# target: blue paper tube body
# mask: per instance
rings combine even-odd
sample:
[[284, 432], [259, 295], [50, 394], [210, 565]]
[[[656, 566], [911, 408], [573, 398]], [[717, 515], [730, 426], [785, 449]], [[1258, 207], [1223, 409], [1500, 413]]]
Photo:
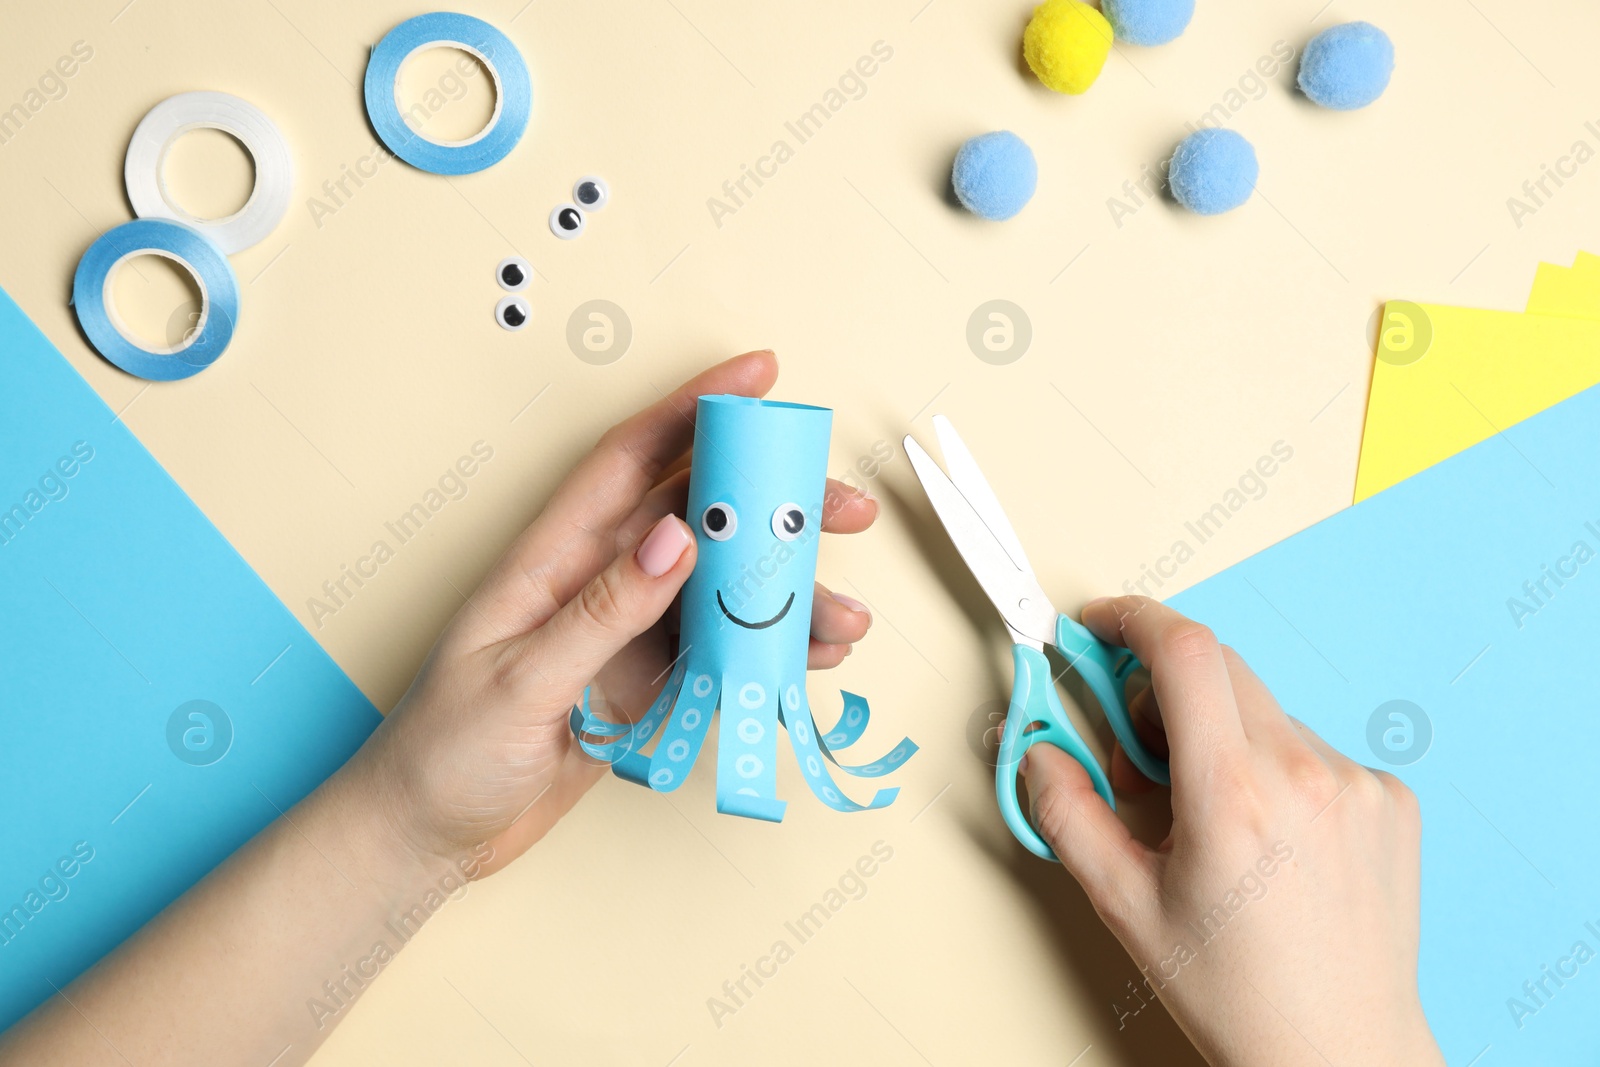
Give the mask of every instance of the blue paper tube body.
[[719, 812], [779, 822], [787, 805], [776, 798], [778, 733], [786, 729], [803, 775], [816, 796], [838, 811], [856, 811], [888, 805], [899, 790], [883, 788], [865, 805], [847, 798], [836, 786], [825, 763], [858, 777], [879, 777], [900, 766], [917, 748], [904, 738], [883, 758], [856, 767], [839, 764], [833, 754], [859, 740], [869, 721], [866, 700], [846, 692], [844, 711], [832, 731], [819, 731], [807, 704], [805, 680], [814, 584], [823, 517], [831, 410], [727, 395], [699, 398], [686, 518], [697, 540], [698, 561], [682, 593], [680, 650], [675, 668], [656, 703], [632, 725], [605, 723], [584, 706], [573, 710], [573, 728], [588, 753], [612, 763], [617, 775], [666, 793], [681, 786], [708, 737], [713, 712], [718, 711], [717, 800]]

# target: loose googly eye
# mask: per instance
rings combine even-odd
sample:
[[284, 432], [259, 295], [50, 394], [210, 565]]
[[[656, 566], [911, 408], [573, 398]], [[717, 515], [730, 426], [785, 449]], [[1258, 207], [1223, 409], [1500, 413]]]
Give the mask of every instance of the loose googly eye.
[[552, 211], [549, 222], [552, 232], [558, 237], [564, 240], [574, 239], [583, 232], [586, 222], [585, 214], [577, 207], [572, 204], [560, 204]]
[[496, 279], [501, 288], [510, 292], [518, 292], [527, 287], [531, 280], [532, 269], [528, 261], [519, 256], [511, 256], [501, 261], [496, 268]]
[[785, 503], [775, 510], [771, 520], [772, 531], [782, 541], [793, 541], [804, 531], [807, 519], [804, 510], [794, 503]]
[[593, 175], [588, 175], [579, 179], [573, 190], [573, 200], [585, 211], [596, 211], [605, 207], [609, 199], [609, 187], [603, 178]]
[[495, 320], [502, 328], [509, 331], [517, 331], [525, 327], [532, 317], [531, 307], [525, 299], [518, 295], [511, 295], [500, 299], [495, 308]]
[[702, 514], [701, 526], [706, 535], [716, 541], [725, 541], [733, 536], [737, 528], [737, 516], [732, 506], [718, 501], [708, 506]]

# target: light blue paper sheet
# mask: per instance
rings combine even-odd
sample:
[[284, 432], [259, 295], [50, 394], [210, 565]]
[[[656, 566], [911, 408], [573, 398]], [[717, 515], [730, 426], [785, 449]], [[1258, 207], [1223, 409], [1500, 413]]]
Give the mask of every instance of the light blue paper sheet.
[[1600, 393], [1597, 386], [1172, 598], [1172, 607], [1207, 623], [1250, 662], [1289, 710], [1358, 762], [1396, 772], [1420, 797], [1424, 821], [1420, 982], [1425, 1007], [1449, 1062], [1487, 1067], [1595, 1063], [1600, 1045], [1600, 561]]
[[0, 1029], [10, 1024], [85, 969], [338, 767], [380, 721], [377, 712], [101, 400], [5, 293], [0, 294], [0, 714]]

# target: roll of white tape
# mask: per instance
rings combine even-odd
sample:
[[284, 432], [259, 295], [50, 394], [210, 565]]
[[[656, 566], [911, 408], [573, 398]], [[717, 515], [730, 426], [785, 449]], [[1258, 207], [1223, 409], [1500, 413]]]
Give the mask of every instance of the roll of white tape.
[[[280, 223], [288, 207], [292, 191], [293, 170], [288, 148], [279, 130], [266, 115], [245, 100], [222, 92], [200, 91], [177, 94], [156, 105], [138, 125], [130, 142], [125, 161], [125, 183], [131, 205], [137, 217], [167, 219], [196, 228], [225, 253], [231, 254], [258, 244]], [[230, 216], [211, 220], [196, 218], [185, 211], [169, 197], [163, 172], [167, 153], [175, 141], [185, 133], [200, 128], [218, 129], [233, 136], [248, 150], [254, 163], [255, 184], [245, 206]]]

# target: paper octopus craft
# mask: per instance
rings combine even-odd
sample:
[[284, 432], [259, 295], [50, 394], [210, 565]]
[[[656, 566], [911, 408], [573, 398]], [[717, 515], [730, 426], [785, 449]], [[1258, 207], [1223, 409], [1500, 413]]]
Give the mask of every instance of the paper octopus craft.
[[[609, 722], [592, 714], [588, 691], [571, 715], [571, 726], [585, 752], [610, 764], [618, 776], [664, 793], [680, 788], [694, 765], [708, 733], [713, 711], [720, 711], [717, 751], [717, 808], [721, 813], [778, 822], [787, 805], [776, 797], [778, 730], [785, 727], [807, 784], [827, 806], [846, 812], [883, 808], [895, 800], [898, 788], [879, 789], [869, 803], [854, 802], [838, 788], [825, 765], [830, 762], [852, 777], [878, 778], [900, 767], [917, 749], [908, 738], [869, 764], [846, 766], [835, 756], [861, 738], [870, 718], [867, 701], [846, 691], [842, 716], [830, 731], [819, 730], [805, 698], [807, 655], [832, 412], [825, 408], [720, 395], [699, 397], [687, 516], [698, 543], [698, 561], [681, 594], [681, 652], [664, 689], [642, 718], [631, 724]], [[654, 739], [653, 752], [642, 751]]]

